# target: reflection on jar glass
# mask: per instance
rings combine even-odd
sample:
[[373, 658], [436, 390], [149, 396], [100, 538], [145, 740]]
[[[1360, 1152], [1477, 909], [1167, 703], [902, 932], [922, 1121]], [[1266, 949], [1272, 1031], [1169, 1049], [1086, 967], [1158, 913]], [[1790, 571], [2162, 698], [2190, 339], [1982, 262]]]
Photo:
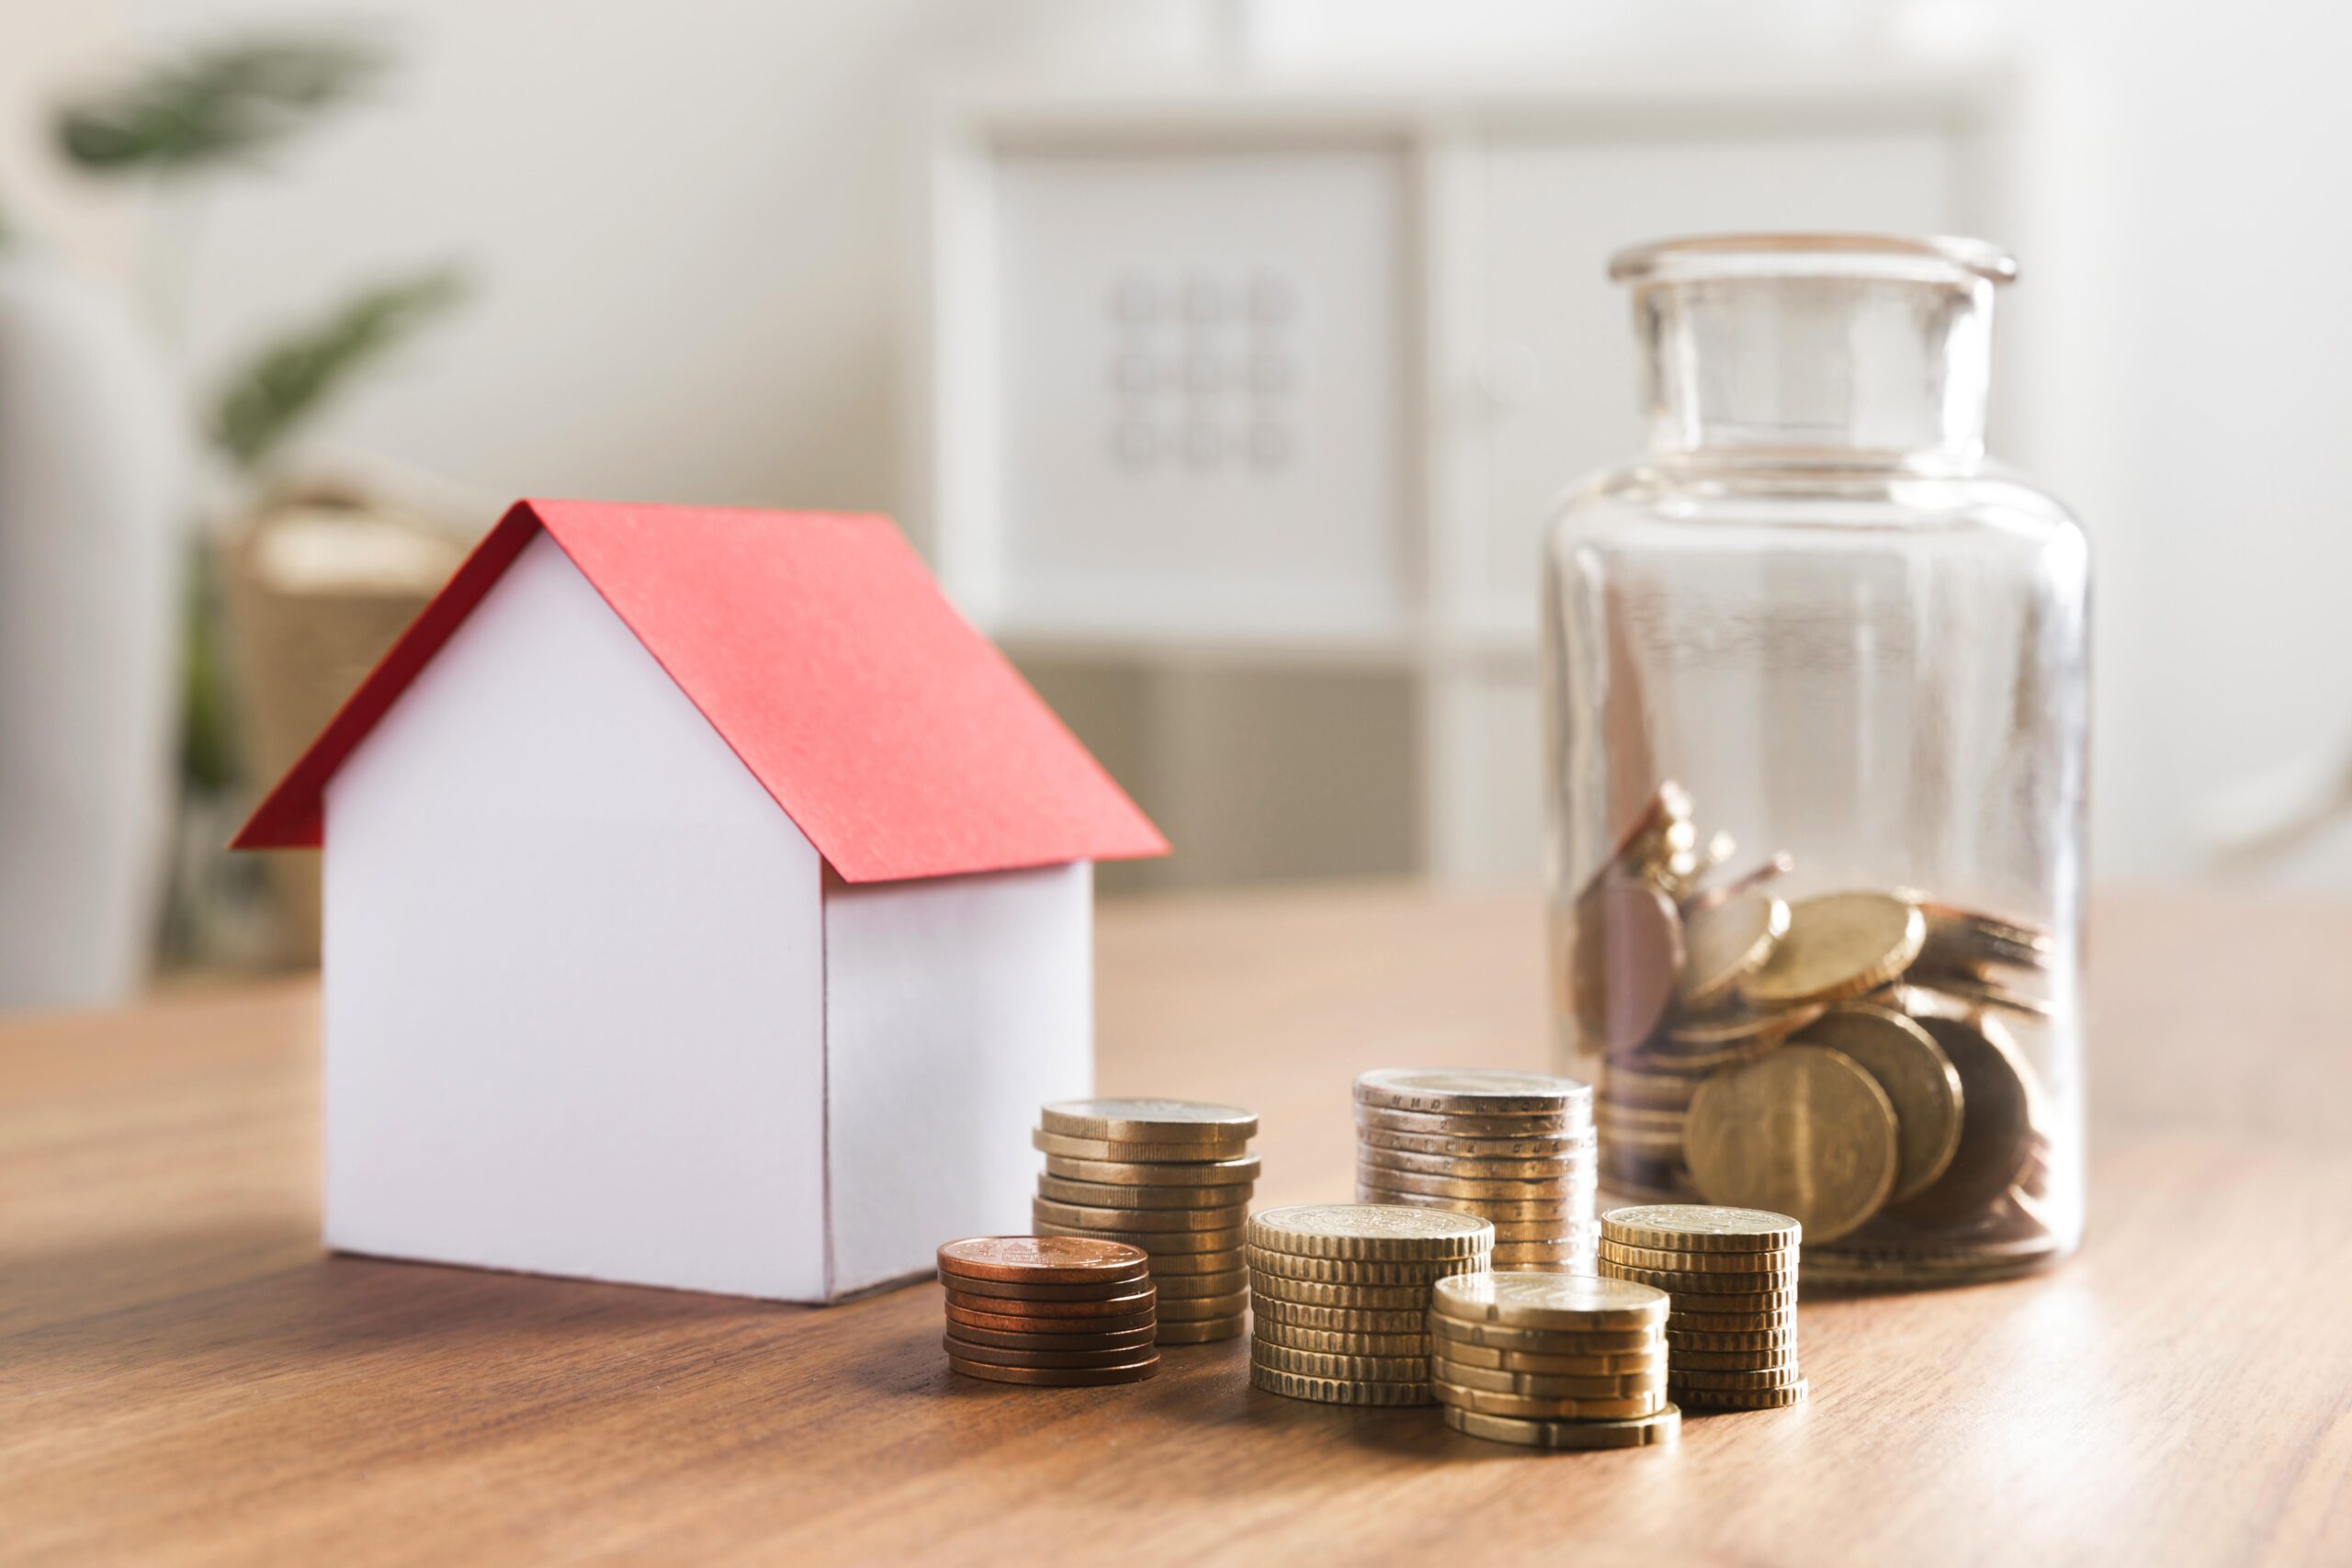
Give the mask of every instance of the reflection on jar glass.
[[1544, 573], [1554, 972], [1563, 1066], [1594, 1081], [1604, 1182], [1623, 1194], [1775, 1209], [1804, 1221], [1807, 1280], [1906, 1287], [1997, 1277], [2064, 1258], [2081, 1236], [2084, 1168], [2078, 952], [2083, 887], [2087, 549], [2081, 529], [2053, 500], [1985, 459], [1983, 438], [1993, 290], [2015, 272], [2007, 256], [1973, 242], [1772, 234], [1670, 242], [1621, 254], [1611, 274], [1631, 286], [1651, 432], [1645, 455], [1579, 483], [1553, 524]]

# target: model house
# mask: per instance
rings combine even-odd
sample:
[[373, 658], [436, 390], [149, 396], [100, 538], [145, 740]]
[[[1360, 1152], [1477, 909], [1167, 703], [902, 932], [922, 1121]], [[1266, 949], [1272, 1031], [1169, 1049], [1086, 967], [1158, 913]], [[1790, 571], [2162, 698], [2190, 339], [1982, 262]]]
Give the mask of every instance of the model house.
[[887, 518], [532, 501], [511, 509], [243, 827], [237, 846], [324, 849], [325, 1240], [349, 1252], [796, 1300], [822, 1301], [928, 1269], [942, 1239], [1023, 1226], [1035, 1162], [1026, 1134], [1040, 1101], [1091, 1090], [1091, 862], [1165, 853], [1161, 836], [997, 651], [957, 615]]

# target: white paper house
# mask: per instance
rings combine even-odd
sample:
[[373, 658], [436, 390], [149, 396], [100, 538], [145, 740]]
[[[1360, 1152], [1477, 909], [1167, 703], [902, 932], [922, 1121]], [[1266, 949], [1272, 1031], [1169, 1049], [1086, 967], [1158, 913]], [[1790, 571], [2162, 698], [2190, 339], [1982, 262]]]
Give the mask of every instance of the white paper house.
[[350, 1252], [802, 1301], [822, 1301], [926, 1269], [943, 1239], [1025, 1227], [1035, 1106], [1091, 1089], [1091, 861], [1166, 852], [1159, 834], [996, 651], [956, 615], [888, 519], [526, 501], [510, 512], [244, 826], [238, 847], [324, 846], [325, 1241]]

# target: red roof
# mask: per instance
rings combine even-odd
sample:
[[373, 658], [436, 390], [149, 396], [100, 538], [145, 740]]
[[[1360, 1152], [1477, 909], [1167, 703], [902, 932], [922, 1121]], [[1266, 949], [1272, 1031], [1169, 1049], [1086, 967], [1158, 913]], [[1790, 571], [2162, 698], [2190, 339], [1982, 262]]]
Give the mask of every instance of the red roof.
[[551, 536], [834, 869], [853, 884], [967, 874], [1070, 862], [1165, 854], [1167, 842], [997, 649], [959, 616], [888, 517], [526, 500], [512, 508], [386, 655], [237, 834], [233, 848], [317, 847], [323, 841], [323, 790], [335, 771], [540, 530]]

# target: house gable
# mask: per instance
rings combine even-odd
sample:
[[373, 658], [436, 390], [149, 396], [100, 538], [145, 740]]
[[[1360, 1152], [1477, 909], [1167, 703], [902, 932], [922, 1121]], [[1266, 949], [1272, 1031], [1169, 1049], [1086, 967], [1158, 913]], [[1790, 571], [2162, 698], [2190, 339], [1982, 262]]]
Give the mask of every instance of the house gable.
[[325, 800], [333, 829], [325, 863], [327, 1241], [345, 1250], [804, 1300], [825, 1296], [822, 867], [814, 849], [553, 540], [540, 536], [526, 547], [335, 773]]

